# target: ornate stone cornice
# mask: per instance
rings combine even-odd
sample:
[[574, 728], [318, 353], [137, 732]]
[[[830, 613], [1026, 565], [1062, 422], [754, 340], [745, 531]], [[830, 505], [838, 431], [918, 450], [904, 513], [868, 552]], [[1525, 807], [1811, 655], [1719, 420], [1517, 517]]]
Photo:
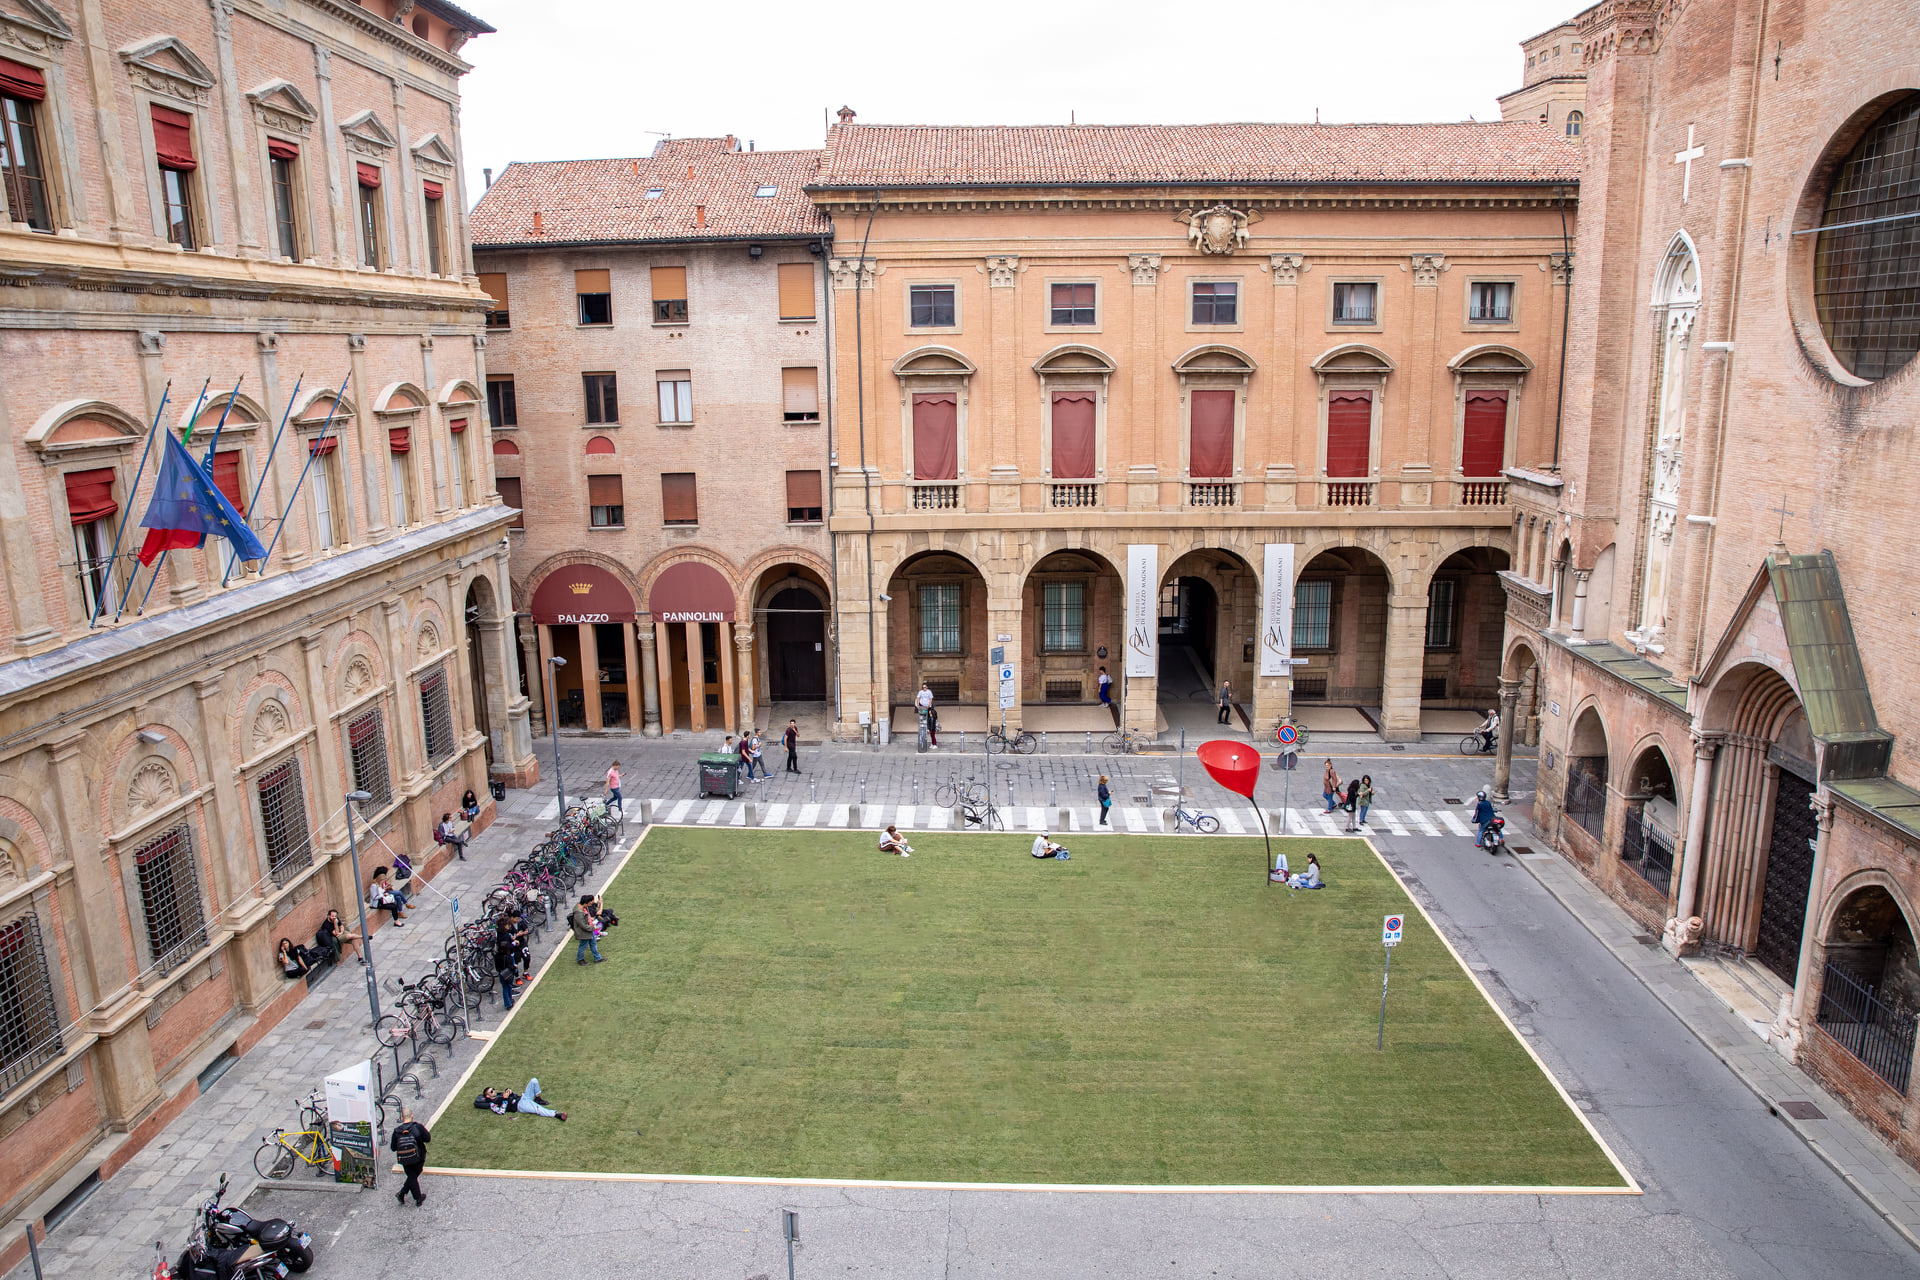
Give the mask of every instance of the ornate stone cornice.
[[265, 127], [303, 136], [308, 135], [319, 113], [295, 85], [285, 79], [276, 79], [257, 86], [245, 93], [256, 120]]
[[451, 179], [456, 163], [452, 152], [436, 132], [427, 135], [411, 147], [416, 167], [426, 176], [444, 179]]
[[131, 79], [152, 92], [197, 105], [207, 105], [215, 80], [212, 71], [179, 39], [168, 35], [121, 49], [119, 54]]
[[376, 159], [384, 159], [388, 151], [396, 145], [397, 139], [382, 123], [371, 109], [358, 113], [339, 125], [349, 151]]
[[0, 43], [28, 53], [43, 54], [53, 52], [53, 46], [71, 41], [74, 37], [71, 28], [57, 12], [40, 0], [10, 0], [9, 8], [15, 12], [0, 12]]
[[1576, 21], [1576, 29], [1583, 43], [1582, 65], [1588, 69], [1614, 55], [1650, 54], [1656, 51], [1658, 31], [1661, 25], [1661, 10], [1668, 0], [1604, 0], [1582, 14]]
[[1549, 257], [1549, 267], [1554, 285], [1564, 285], [1570, 282], [1574, 266], [1574, 253], [1564, 251], [1551, 253]]

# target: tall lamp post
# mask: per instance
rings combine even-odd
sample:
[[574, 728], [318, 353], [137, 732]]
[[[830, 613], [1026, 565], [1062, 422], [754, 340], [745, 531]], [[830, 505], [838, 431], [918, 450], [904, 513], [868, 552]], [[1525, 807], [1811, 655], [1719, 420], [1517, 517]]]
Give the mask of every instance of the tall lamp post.
[[547, 705], [554, 760], [554, 773], [558, 796], [559, 814], [564, 815], [566, 808], [564, 785], [562, 778], [557, 733], [558, 713], [555, 698], [555, 670], [566, 665], [566, 660], [558, 655], [548, 658], [547, 681]]
[[371, 1021], [376, 1025], [380, 1017], [375, 966], [371, 950], [366, 904], [357, 852], [356, 817], [355, 807], [369, 801], [372, 797], [367, 791], [353, 791], [346, 794], [350, 856], [357, 894], [361, 944], [365, 970]]

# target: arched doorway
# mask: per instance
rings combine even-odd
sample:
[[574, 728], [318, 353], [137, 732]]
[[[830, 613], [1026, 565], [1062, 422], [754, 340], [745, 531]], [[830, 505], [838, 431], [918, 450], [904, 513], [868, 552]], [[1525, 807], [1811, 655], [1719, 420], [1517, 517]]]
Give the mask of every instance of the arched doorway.
[[994, 694], [987, 667], [992, 638], [988, 624], [988, 593], [984, 577], [971, 561], [952, 551], [929, 551], [910, 557], [890, 575], [887, 588], [888, 664], [886, 679], [893, 708], [893, 731], [911, 734], [914, 729], [913, 700], [923, 680], [932, 691], [937, 706], [962, 708], [958, 716], [942, 713], [942, 731], [986, 728], [986, 705]]
[[1897, 900], [1884, 887], [1873, 883], [1848, 894], [1835, 909], [1823, 941], [1824, 959], [1816, 1024], [1857, 1060], [1904, 1094], [1910, 1081], [1916, 1042], [1916, 1010], [1920, 1008], [1920, 960], [1911, 928]]
[[1221, 682], [1231, 682], [1235, 711], [1227, 728], [1238, 730], [1249, 726], [1243, 708], [1253, 700], [1254, 638], [1258, 633], [1259, 589], [1254, 569], [1235, 553], [1214, 547], [1186, 552], [1167, 567], [1160, 590], [1158, 695], [1161, 715], [1171, 729], [1218, 727], [1218, 695]]
[[662, 731], [670, 733], [679, 724], [694, 732], [705, 732], [711, 723], [723, 724], [728, 732], [736, 730], [735, 653], [732, 631], [735, 615], [734, 587], [718, 569], [702, 560], [687, 560], [669, 565], [655, 577], [648, 592], [648, 609], [655, 623]]
[[1497, 574], [1508, 567], [1508, 554], [1495, 548], [1475, 547], [1454, 553], [1441, 563], [1429, 580], [1421, 696], [1422, 708], [1464, 708], [1482, 712], [1496, 706], [1500, 668], [1500, 646], [1504, 632], [1506, 596]]
[[[1115, 700], [1121, 696], [1121, 638], [1124, 626], [1124, 590], [1120, 573], [1102, 556], [1085, 550], [1060, 550], [1041, 556], [1029, 573], [1022, 589], [1022, 652], [1029, 656], [1022, 677], [1022, 702], [1027, 704], [1099, 706], [1101, 668], [1113, 681], [1109, 687]], [[1065, 731], [1108, 728], [1114, 721], [1064, 711], [1038, 718], [1026, 717], [1022, 724]]]
[[484, 749], [490, 772], [497, 758], [496, 725], [503, 725], [503, 718], [496, 718], [495, 699], [501, 693], [495, 683], [488, 680], [482, 634], [482, 624], [497, 629], [502, 625], [495, 616], [493, 587], [486, 577], [476, 577], [470, 586], [463, 604], [463, 627], [472, 705], [477, 727], [485, 737]]
[[1609, 762], [1607, 734], [1597, 710], [1589, 705], [1576, 719], [1567, 749], [1566, 772], [1563, 812], [1569, 824], [1580, 827], [1595, 841], [1603, 839]]
[[[1384, 702], [1386, 642], [1391, 581], [1385, 564], [1369, 552], [1356, 548], [1336, 548], [1317, 553], [1300, 572], [1294, 587], [1294, 655], [1307, 661], [1294, 669], [1293, 698], [1296, 717], [1316, 729], [1379, 730]], [[1333, 708], [1348, 708], [1346, 715], [1331, 714]]]
[[1514, 742], [1538, 747], [1540, 730], [1539, 667], [1536, 655], [1528, 644], [1518, 643], [1510, 650], [1505, 667], [1504, 679], [1514, 685], [1514, 706], [1510, 712], [1503, 706], [1503, 731], [1510, 732]]
[[[584, 563], [559, 566], [548, 573], [534, 590], [529, 610], [537, 629], [542, 671], [533, 673], [534, 679], [551, 680], [554, 701], [549, 713], [557, 718], [558, 727], [598, 733], [607, 728], [630, 729], [634, 710], [640, 706], [638, 670], [633, 655], [632, 625], [637, 617], [631, 592], [615, 574], [595, 564]], [[553, 668], [547, 659], [562, 658], [565, 664]]]
[[1670, 897], [1675, 854], [1680, 837], [1680, 822], [1674, 773], [1663, 749], [1651, 745], [1632, 762], [1625, 777], [1626, 792], [1620, 856], [1624, 864], [1657, 890], [1663, 899]]
[[760, 692], [768, 705], [790, 702], [824, 703], [830, 696], [829, 672], [831, 668], [827, 627], [828, 587], [810, 567], [780, 563], [763, 572], [754, 592], [757, 629], [763, 654], [758, 680]]

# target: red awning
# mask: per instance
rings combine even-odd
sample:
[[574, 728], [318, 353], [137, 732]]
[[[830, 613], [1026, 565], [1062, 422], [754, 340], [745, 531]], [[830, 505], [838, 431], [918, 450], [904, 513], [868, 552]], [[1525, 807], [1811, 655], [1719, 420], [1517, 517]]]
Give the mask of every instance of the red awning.
[[356, 163], [358, 186], [378, 189], [381, 184], [381, 173], [377, 167], [364, 163]]
[[732, 621], [734, 616], [734, 592], [724, 577], [715, 568], [700, 562], [683, 562], [667, 568], [655, 581], [649, 595], [649, 610], [657, 621], [674, 622], [705, 622]]
[[530, 610], [535, 623], [554, 625], [593, 622], [628, 623], [635, 619], [635, 609], [631, 595], [623, 584], [608, 571], [591, 565], [573, 565], [556, 570], [545, 579], [534, 593]]
[[191, 117], [187, 114], [154, 104], [151, 111], [158, 163], [163, 168], [191, 171], [197, 168], [192, 144]]
[[116, 514], [118, 507], [111, 494], [115, 473], [111, 467], [92, 470], [68, 473], [64, 476], [71, 524], [76, 525], [86, 524]]
[[311, 439], [309, 445], [309, 452], [314, 456], [324, 456], [333, 452], [337, 449], [339, 441], [337, 434], [330, 433], [324, 436]]
[[277, 138], [269, 138], [269, 155], [274, 158], [288, 160], [294, 160], [298, 158], [300, 153], [297, 145]]
[[449, 422], [449, 431], [453, 433], [460, 433], [467, 430], [468, 420], [464, 418], [454, 419]]
[[443, 189], [441, 184], [436, 182], [423, 180], [423, 191], [426, 198], [436, 200], [443, 199]]
[[34, 102], [43, 101], [46, 95], [44, 76], [39, 70], [4, 58], [0, 58], [0, 93]]
[[406, 427], [389, 429], [390, 453], [406, 453], [410, 451], [410, 428]]

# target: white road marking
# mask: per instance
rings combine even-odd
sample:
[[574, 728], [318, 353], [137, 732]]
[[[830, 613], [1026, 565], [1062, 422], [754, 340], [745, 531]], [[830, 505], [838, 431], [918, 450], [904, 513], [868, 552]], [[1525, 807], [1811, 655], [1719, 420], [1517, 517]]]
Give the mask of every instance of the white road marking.
[[670, 824], [682, 822], [695, 803], [692, 799], [683, 799], [674, 805], [673, 809], [661, 820]]
[[821, 808], [818, 803], [801, 805], [796, 821], [797, 826], [818, 826]]
[[1421, 834], [1438, 837], [1441, 833], [1428, 819], [1424, 812], [1416, 810], [1404, 811], [1404, 817], [1407, 822], [1419, 828]]
[[848, 826], [850, 821], [850, 805], [835, 805], [832, 809], [827, 825], [844, 828]]
[[1232, 808], [1224, 808], [1217, 813], [1222, 829], [1231, 834], [1244, 834], [1246, 829]]
[[1118, 810], [1124, 821], [1129, 832], [1145, 833], [1148, 829], [1145, 817], [1146, 811], [1133, 807], [1127, 807]]
[[1391, 834], [1398, 835], [1406, 835], [1407, 831], [1394, 814], [1388, 811], [1376, 809], [1370, 812], [1369, 819], [1376, 819], [1385, 825]]
[[763, 819], [763, 825], [770, 826], [779, 826], [785, 824], [789, 804], [783, 803], [777, 803], [768, 807], [767, 811]]
[[1460, 836], [1471, 836], [1475, 834], [1475, 829], [1466, 825], [1449, 810], [1436, 811], [1436, 815], [1445, 826], [1454, 834]]

